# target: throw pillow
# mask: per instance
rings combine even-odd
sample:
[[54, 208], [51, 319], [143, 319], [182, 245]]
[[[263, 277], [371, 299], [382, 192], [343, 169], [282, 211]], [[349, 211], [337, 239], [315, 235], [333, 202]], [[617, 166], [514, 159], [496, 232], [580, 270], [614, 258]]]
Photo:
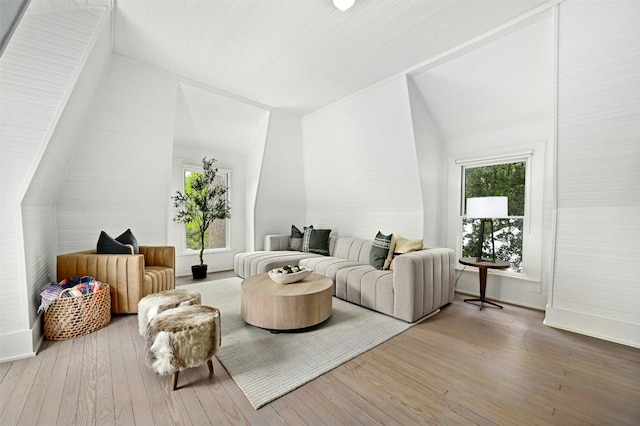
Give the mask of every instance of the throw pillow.
[[289, 244], [289, 250], [296, 251], [302, 251], [303, 247], [303, 238], [304, 234], [296, 226], [292, 225], [291, 228], [291, 232]]
[[114, 239], [122, 244], [129, 245], [133, 246], [133, 254], [139, 254], [139, 246], [137, 240], [130, 229], [128, 229], [119, 236]]
[[[415, 251], [423, 250], [424, 246], [424, 239], [410, 240], [399, 235], [396, 235], [394, 253], [394, 258], [399, 255]], [[393, 270], [394, 264], [393, 259], [390, 265], [390, 269]]]
[[313, 229], [313, 225], [308, 226], [310, 227], [305, 227], [304, 229], [303, 238], [303, 242], [302, 251], [305, 252], [309, 252], [309, 245], [310, 241], [311, 233]]
[[329, 256], [329, 236], [331, 232], [331, 229], [312, 229], [309, 240], [309, 252], [320, 254], [325, 256]]
[[111, 237], [103, 231], [101, 231], [97, 245], [97, 254], [133, 254], [133, 246], [123, 244], [117, 241]]
[[383, 270], [385, 263], [388, 256], [391, 244], [393, 234], [385, 235], [378, 231], [371, 248], [369, 261], [371, 265], [377, 269]]
[[384, 262], [383, 270], [389, 270], [392, 262], [394, 253], [395, 245], [395, 239], [396, 241], [395, 235], [391, 234], [392, 238], [391, 237], [391, 242], [387, 257]]

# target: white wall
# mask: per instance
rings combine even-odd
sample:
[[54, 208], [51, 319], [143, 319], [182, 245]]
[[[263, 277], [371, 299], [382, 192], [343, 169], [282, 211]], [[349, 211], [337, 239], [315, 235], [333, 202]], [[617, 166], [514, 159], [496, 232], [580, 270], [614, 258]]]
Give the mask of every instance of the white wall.
[[262, 250], [264, 246], [264, 236], [268, 234], [286, 233], [290, 232], [291, 224], [303, 225], [305, 218], [305, 174], [302, 157], [302, 130], [300, 118], [274, 109], [270, 114], [260, 172], [254, 207], [254, 223], [253, 246], [258, 250]]
[[83, 119], [83, 111], [89, 108], [112, 49], [109, 23], [110, 9], [97, 9], [86, 10], [74, 9], [47, 11], [40, 10], [36, 15], [27, 11], [0, 60], [0, 138], [2, 142], [0, 160], [0, 197], [2, 201], [0, 212], [0, 233], [3, 237], [0, 252], [0, 361], [31, 355], [37, 348], [42, 337], [40, 322], [36, 311], [40, 301], [39, 291], [55, 271], [55, 221], [53, 203], [68, 164], [68, 155], [74, 148]]
[[80, 139], [78, 149], [70, 160], [71, 166], [56, 202], [59, 253], [95, 248], [101, 230], [115, 237], [130, 227], [140, 245], [163, 245], [167, 244], [168, 202], [169, 198], [173, 143], [173, 126], [177, 80], [173, 77], [120, 56], [114, 55]]
[[423, 216], [423, 202], [406, 76], [401, 76], [354, 95], [304, 118], [303, 122], [305, 179], [307, 202], [307, 217], [305, 225], [312, 224], [317, 228], [331, 228], [335, 234], [371, 239], [380, 231], [385, 234], [396, 233], [411, 239], [430, 237], [424, 235]]
[[270, 112], [256, 131], [247, 151], [245, 158], [245, 195], [244, 199], [245, 213], [245, 242], [244, 247], [240, 250], [251, 251], [256, 250], [255, 239], [256, 241], [255, 224], [256, 202], [260, 181], [266, 137], [270, 119]]
[[[552, 241], [551, 228], [543, 225], [550, 223], [552, 215], [551, 195], [553, 191], [552, 159], [553, 121], [553, 16], [548, 10], [505, 30], [502, 36], [479, 40], [477, 44], [414, 73], [412, 77], [424, 101], [427, 111], [442, 142], [442, 174], [441, 197], [438, 201], [440, 244], [460, 251], [461, 228], [459, 224], [460, 200], [460, 168], [455, 161], [528, 151], [537, 151], [534, 187], [534, 212], [538, 225], [526, 238], [530, 241], [537, 240], [536, 249], [525, 258], [529, 272], [526, 280], [503, 273], [490, 274], [487, 296], [500, 300], [543, 309], [546, 303], [546, 288], [550, 279], [548, 263], [549, 242]], [[478, 271], [467, 267], [457, 282], [457, 290], [465, 293], [479, 294]]]
[[640, 288], [637, 272], [640, 266], [640, 188], [640, 27], [640, 1], [592, 2], [567, 1], [559, 6], [559, 24], [557, 187], [557, 231], [553, 285], [549, 299], [545, 324], [640, 347]]
[[442, 196], [442, 186], [441, 173], [443, 168], [441, 160], [442, 144], [440, 137], [435, 129], [423, 99], [413, 80], [408, 76], [408, 85], [416, 152], [424, 212], [423, 216], [424, 242], [424, 247], [441, 247], [445, 244], [444, 240], [439, 239], [440, 235], [439, 231], [440, 219], [439, 202]]

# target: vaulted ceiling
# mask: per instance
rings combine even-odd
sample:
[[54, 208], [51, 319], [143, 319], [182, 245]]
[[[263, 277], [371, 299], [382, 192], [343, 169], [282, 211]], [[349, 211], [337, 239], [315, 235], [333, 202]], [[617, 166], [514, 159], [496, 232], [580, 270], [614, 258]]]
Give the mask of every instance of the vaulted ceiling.
[[135, 60], [173, 73], [209, 87], [261, 104], [303, 116], [375, 83], [415, 67], [548, 1], [544, 0], [357, 0], [352, 8], [343, 13], [334, 7], [331, 0], [250, 0], [228, 1], [115, 0], [114, 52]]
[[[29, 7], [33, 13], [66, 8], [108, 6], [113, 8], [113, 45], [114, 53], [174, 74], [183, 82], [177, 92], [175, 142], [196, 149], [210, 148], [213, 140], [217, 150], [240, 153], [245, 151], [268, 110], [273, 107], [302, 117], [383, 80], [405, 73], [412, 75], [424, 98], [428, 95], [436, 125], [444, 136], [458, 136], [471, 121], [457, 113], [461, 105], [452, 105], [449, 94], [464, 89], [449, 73], [445, 76], [429, 73], [428, 65], [444, 53], [465, 45], [471, 40], [547, 4], [550, 0], [357, 0], [352, 8], [343, 13], [334, 7], [331, 0], [31, 0]], [[496, 79], [489, 75], [489, 81], [496, 81], [491, 96], [500, 97], [504, 92]], [[531, 55], [516, 72], [531, 73], [528, 63], [538, 58]], [[498, 111], [501, 120], [517, 111]], [[463, 98], [468, 103], [476, 102], [468, 90]]]

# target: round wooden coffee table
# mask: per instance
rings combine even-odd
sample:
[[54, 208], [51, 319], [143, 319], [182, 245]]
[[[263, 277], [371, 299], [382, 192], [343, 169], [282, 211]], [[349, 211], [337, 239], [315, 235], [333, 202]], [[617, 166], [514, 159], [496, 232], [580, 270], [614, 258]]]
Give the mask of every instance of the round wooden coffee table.
[[274, 331], [294, 330], [309, 327], [320, 323], [328, 319], [332, 312], [332, 280], [319, 274], [312, 273], [299, 282], [288, 284], [280, 284], [273, 281], [266, 272], [243, 280], [241, 286], [241, 317], [249, 324]]

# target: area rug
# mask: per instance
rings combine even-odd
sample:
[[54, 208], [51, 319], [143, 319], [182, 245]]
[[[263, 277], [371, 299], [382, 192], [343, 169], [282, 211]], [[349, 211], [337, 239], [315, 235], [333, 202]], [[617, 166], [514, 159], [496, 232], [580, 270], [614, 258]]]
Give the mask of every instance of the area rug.
[[217, 357], [253, 406], [257, 409], [393, 337], [413, 325], [333, 297], [333, 314], [326, 322], [305, 331], [273, 334], [269, 331], [245, 324], [240, 315], [240, 278], [226, 278], [218, 280], [186, 285], [179, 287], [199, 292], [202, 297], [202, 304], [217, 307], [221, 313], [222, 343]]

